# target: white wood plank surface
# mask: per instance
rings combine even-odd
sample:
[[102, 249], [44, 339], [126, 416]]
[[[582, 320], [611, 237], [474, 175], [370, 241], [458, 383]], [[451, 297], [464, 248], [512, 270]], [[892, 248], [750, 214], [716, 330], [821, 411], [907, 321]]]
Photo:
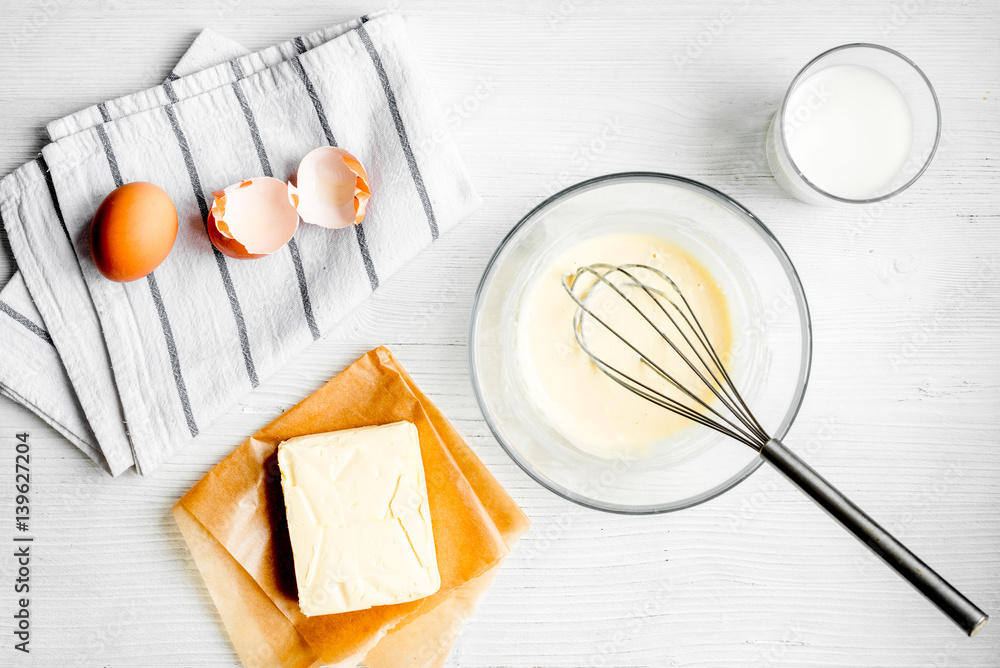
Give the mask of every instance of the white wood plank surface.
[[[697, 178], [736, 197], [775, 230], [802, 275], [814, 318], [815, 354], [810, 392], [787, 442], [988, 612], [1000, 611], [1000, 327], [1000, 2], [944, 0], [622, 3], [575, 0], [493, 3], [405, 1], [400, 8], [441, 105], [455, 118], [457, 140], [485, 202], [481, 209], [383, 286], [354, 316], [266, 381], [152, 477], [110, 479], [27, 410], [3, 399], [0, 415], [0, 666], [232, 666], [236, 656], [168, 512], [171, 504], [235, 445], [376, 344], [388, 345], [535, 522], [456, 644], [449, 666], [1000, 666], [1000, 619], [971, 640], [773, 472], [764, 468], [728, 494], [699, 507], [666, 516], [629, 518], [588, 511], [563, 501], [534, 484], [504, 455], [480, 416], [468, 378], [466, 330], [475, 285], [493, 248], [520, 216], [556, 188], [596, 174], [640, 168]], [[3, 0], [0, 4], [0, 173], [7, 173], [42, 148], [44, 123], [87, 105], [157, 83], [205, 25], [256, 48], [378, 8], [364, 2], [246, 1]], [[820, 210], [785, 196], [768, 173], [762, 144], [766, 125], [796, 69], [825, 48], [855, 40], [887, 44], [914, 58], [936, 86], [944, 113], [945, 141], [931, 168], [913, 188], [885, 207]], [[13, 652], [13, 442], [19, 431], [29, 431], [33, 445], [31, 655]], [[13, 271], [5, 238], [0, 249], [0, 282]], [[586, 149], [608, 127], [614, 138], [600, 150]]]

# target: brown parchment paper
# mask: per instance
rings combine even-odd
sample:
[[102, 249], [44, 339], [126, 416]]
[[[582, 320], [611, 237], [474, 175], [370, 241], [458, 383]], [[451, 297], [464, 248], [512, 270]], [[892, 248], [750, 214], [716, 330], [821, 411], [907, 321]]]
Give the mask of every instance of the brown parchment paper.
[[[496, 569], [515, 541], [531, 523], [438, 410], [417, 387], [387, 349], [380, 347], [366, 354], [316, 392], [257, 433], [216, 466], [177, 503], [173, 512], [242, 661], [248, 666], [354, 665], [362, 658], [374, 668], [401, 664], [435, 666], [443, 664], [454, 639], [494, 577]], [[293, 436], [404, 420], [418, 426], [442, 586], [438, 593], [419, 601], [342, 614], [308, 618], [299, 612], [275, 451], [279, 442]]]
[[429, 613], [418, 615], [406, 623], [402, 623], [393, 629], [369, 651], [364, 660], [368, 668], [397, 668], [401, 666], [432, 668], [443, 666], [459, 633], [474, 613], [479, 601], [493, 582], [500, 564], [452, 592], [441, 604]]
[[247, 668], [306, 668], [323, 664], [295, 628], [250, 576], [225, 549], [179, 502], [173, 508], [173, 514], [203, 578], [242, 664]]

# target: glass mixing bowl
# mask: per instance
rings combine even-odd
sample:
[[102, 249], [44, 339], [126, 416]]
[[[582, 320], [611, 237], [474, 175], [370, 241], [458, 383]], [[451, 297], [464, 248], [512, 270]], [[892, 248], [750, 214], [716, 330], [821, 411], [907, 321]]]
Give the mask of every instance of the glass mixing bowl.
[[733, 344], [727, 369], [758, 420], [773, 437], [784, 438], [800, 406], [808, 380], [812, 349], [810, 319], [806, 299], [796, 271], [777, 239], [756, 216], [727, 195], [690, 179], [659, 173], [634, 172], [603, 176], [574, 185], [547, 199], [524, 217], [503, 240], [487, 266], [478, 289], [472, 311], [469, 346], [471, 374], [476, 397], [490, 429], [504, 449], [529, 476], [564, 498], [591, 508], [620, 513], [637, 514], [675, 511], [706, 501], [740, 483], [763, 463], [754, 450], [696, 423], [654, 444], [648, 457], [607, 459], [582, 451], [554, 428], [529, 397], [517, 352], [518, 314], [526, 289], [553, 256], [582, 240], [616, 232], [636, 232], [661, 238], [682, 248], [706, 266], [725, 293], [733, 330]]

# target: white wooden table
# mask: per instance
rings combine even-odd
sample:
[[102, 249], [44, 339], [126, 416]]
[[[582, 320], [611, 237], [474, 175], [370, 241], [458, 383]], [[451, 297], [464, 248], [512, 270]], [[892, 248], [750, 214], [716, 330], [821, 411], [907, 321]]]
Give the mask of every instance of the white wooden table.
[[[683, 174], [722, 189], [756, 212], [779, 236], [802, 275], [814, 317], [815, 357], [809, 394], [787, 442], [987, 611], [1000, 612], [1000, 227], [1000, 3], [899, 0], [890, 4], [833, 1], [638, 3], [633, 7], [590, 0], [480, 4], [445, 0], [402, 4], [411, 36], [486, 204], [385, 285], [349, 321], [291, 361], [153, 476], [110, 478], [28, 411], [4, 399], [0, 416], [0, 666], [231, 666], [237, 659], [168, 511], [171, 504], [234, 446], [376, 344], [388, 345], [535, 522], [456, 644], [453, 666], [1000, 666], [1000, 619], [971, 640], [767, 467], [715, 501], [672, 515], [630, 518], [583, 510], [538, 487], [508, 459], [489, 432], [473, 399], [467, 368], [466, 331], [475, 286], [492, 249], [522, 214], [560, 186], [602, 173], [640, 169]], [[378, 8], [365, 2], [327, 3], [229, 0], [131, 3], [120, 0], [5, 0], [0, 7], [0, 173], [5, 174], [41, 149], [45, 122], [98, 101], [157, 83], [205, 25], [256, 48]], [[943, 149], [917, 185], [885, 207], [843, 210], [813, 208], [789, 199], [769, 176], [764, 156], [764, 130], [788, 82], [802, 64], [830, 46], [853, 41], [879, 42], [905, 52], [925, 70], [941, 97], [945, 127]], [[31, 655], [12, 650], [14, 433], [28, 431], [33, 445]], [[14, 271], [4, 238], [0, 281]]]

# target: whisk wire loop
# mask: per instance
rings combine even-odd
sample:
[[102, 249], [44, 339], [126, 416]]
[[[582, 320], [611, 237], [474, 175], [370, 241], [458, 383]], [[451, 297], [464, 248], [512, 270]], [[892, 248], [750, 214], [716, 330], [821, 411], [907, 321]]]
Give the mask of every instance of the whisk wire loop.
[[[752, 448], [908, 581], [971, 636], [976, 634], [988, 620], [988, 616], [778, 440], [770, 437], [753, 415], [726, 369], [722, 359], [711, 343], [705, 329], [676, 283], [662, 271], [644, 264], [615, 265], [599, 263], [581, 267], [562, 276], [562, 286], [578, 306], [573, 318], [574, 335], [581, 349], [603, 373], [620, 386], [655, 405], [728, 436]], [[665, 362], [640, 349], [639, 338], [644, 338], [643, 346], [656, 347], [656, 336], [636, 337], [635, 341], [622, 334], [620, 326], [612, 326], [588, 301], [605, 292], [602, 288], [609, 288], [641, 317], [640, 326], [644, 320], [680, 359], [686, 366], [732, 418], [725, 416], [708, 403], [713, 400], [703, 391], [695, 391], [664, 368]], [[668, 395], [650, 384], [610, 362], [607, 355], [596, 352], [585, 334], [592, 319], [639, 357], [639, 368], [647, 368], [693, 403], [689, 404]], [[626, 291], [636, 289], [648, 297], [655, 309], [643, 308]], [[655, 311], [662, 312], [677, 335], [666, 332], [653, 318]], [[661, 286], [651, 285], [655, 278], [663, 281]], [[581, 280], [586, 275], [593, 276], [594, 281]], [[613, 315], [615, 308], [609, 307], [607, 311]]]
[[[578, 344], [599, 369], [622, 387], [655, 404], [693, 421], [725, 434], [759, 451], [769, 437], [754, 417], [732, 381], [722, 361], [684, 295], [672, 279], [660, 270], [643, 264], [614, 265], [598, 263], [581, 267], [576, 272], [563, 275], [562, 285], [578, 307], [574, 320], [574, 333]], [[587, 301], [598, 286], [609, 288], [636, 312], [670, 348], [733, 417], [736, 422], [718, 411], [666, 370], [653, 357], [642, 350], [591, 308]], [[667, 395], [619, 368], [594, 351], [586, 341], [584, 315], [592, 319], [638, 356], [642, 363], [697, 405], [693, 408]], [[681, 339], [676, 341], [655, 322], [650, 313], [638, 304], [611, 278], [621, 274], [627, 281], [623, 287], [640, 289], [668, 320]], [[679, 298], [684, 308], [666, 294], [665, 290], [651, 285], [637, 276], [635, 270], [647, 271], [664, 281]], [[592, 276], [596, 281], [584, 291], [578, 289], [584, 274]], [[686, 327], [679, 323], [671, 311], [675, 311]], [[689, 351], [688, 355], [682, 349], [682, 345]]]
[[[705, 331], [683, 293], [672, 279], [661, 271], [651, 266], [639, 264], [625, 264], [615, 267], [647, 294], [664, 313], [678, 331], [691, 350], [705, 368], [715, 385], [709, 384], [699, 372], [699, 378], [707, 384], [732, 413], [736, 416], [765, 443], [770, 438], [754, 417], [729, 375]], [[638, 279], [626, 269], [636, 268], [651, 272], [668, 283], [683, 303], [686, 311], [679, 306], [662, 291], [651, 287], [646, 283]], [[660, 301], [661, 296], [673, 307], [691, 330], [715, 368], [715, 373], [704, 360], [697, 346], [693, 344]], [[657, 327], [647, 318], [657, 331], [688, 364], [694, 368], [661, 329]], [[726, 396], [725, 400], [714, 391], [716, 386]], [[721, 376], [722, 380], [715, 376], [716, 371]], [[637, 306], [629, 300], [637, 311]], [[737, 402], [742, 411], [736, 408]]]

